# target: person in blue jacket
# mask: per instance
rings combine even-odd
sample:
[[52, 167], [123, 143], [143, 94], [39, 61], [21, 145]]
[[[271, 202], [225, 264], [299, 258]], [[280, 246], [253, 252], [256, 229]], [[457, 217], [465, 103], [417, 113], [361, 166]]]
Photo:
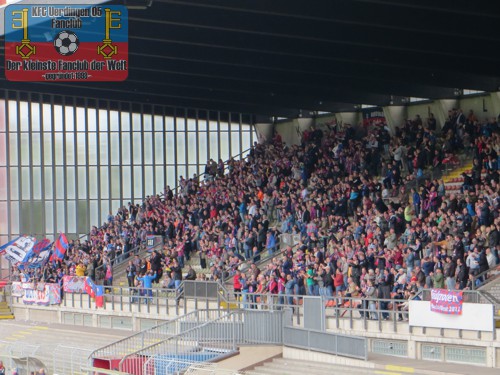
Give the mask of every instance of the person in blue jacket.
[[153, 273], [153, 271], [148, 271], [145, 275], [141, 277], [137, 277], [137, 280], [142, 282], [145, 293], [145, 297], [144, 301], [146, 304], [150, 301], [152, 301], [152, 297], [153, 295], [152, 290], [153, 284], [152, 286], [153, 280], [157, 279], [156, 278], [156, 272]]

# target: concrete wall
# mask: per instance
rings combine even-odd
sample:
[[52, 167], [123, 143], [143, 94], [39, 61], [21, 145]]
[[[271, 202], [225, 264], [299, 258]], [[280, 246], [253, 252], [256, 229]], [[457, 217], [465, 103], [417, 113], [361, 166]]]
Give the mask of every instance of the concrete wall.
[[271, 123], [256, 123], [254, 124], [257, 134], [259, 143], [264, 143], [272, 139], [273, 135], [273, 124]]
[[405, 121], [408, 117], [407, 111], [407, 107], [403, 106], [388, 106], [383, 108], [384, 115], [391, 134], [395, 134], [395, 128], [397, 127], [401, 128], [404, 125]]
[[[448, 116], [448, 111], [453, 108], [461, 108], [466, 116], [471, 108], [480, 121], [494, 117], [496, 118], [500, 113], [500, 92], [495, 92], [478, 96], [468, 96], [460, 98], [434, 100], [421, 103], [412, 103], [402, 106], [387, 106], [383, 108], [384, 114], [391, 132], [393, 132], [396, 126], [402, 127], [406, 118], [413, 119], [419, 114], [424, 123], [432, 112], [437, 121], [438, 130], [442, 127]], [[340, 124], [350, 124], [358, 129], [361, 127], [362, 117], [362, 112], [345, 112], [333, 114], [328, 116], [322, 116], [315, 119], [309, 118], [301, 118], [280, 123], [276, 125], [276, 131], [281, 135], [284, 142], [288, 144], [299, 144], [301, 140], [301, 133], [313, 124], [321, 126], [334, 119]]]
[[295, 145], [301, 143], [302, 135], [303, 132], [308, 129], [314, 124], [314, 120], [311, 118], [299, 118], [289, 121], [281, 122], [276, 124], [275, 128], [276, 132], [280, 134], [282, 138], [283, 142], [289, 145]]
[[313, 125], [317, 126], [321, 128], [326, 128], [325, 124], [335, 120], [339, 124], [350, 124], [355, 127], [359, 127], [362, 120], [362, 114], [359, 112], [347, 112], [343, 113], [337, 113], [332, 115], [319, 117], [314, 119], [312, 118], [300, 118], [288, 121], [279, 122], [275, 126], [275, 131], [281, 135], [283, 142], [290, 145], [300, 144], [303, 132], [308, 129]]

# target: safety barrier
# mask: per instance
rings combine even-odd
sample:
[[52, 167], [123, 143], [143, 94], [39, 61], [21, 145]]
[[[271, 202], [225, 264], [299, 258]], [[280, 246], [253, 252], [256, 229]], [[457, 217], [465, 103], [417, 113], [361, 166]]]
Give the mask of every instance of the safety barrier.
[[[189, 363], [214, 361], [233, 354], [237, 352], [237, 345], [244, 344], [272, 344], [281, 345], [283, 341], [283, 328], [287, 322], [291, 322], [289, 311], [234, 311], [213, 320], [195, 327], [161, 341], [128, 354], [120, 361], [118, 369], [136, 375], [153, 373], [148, 371], [152, 368], [156, 369], [155, 373], [176, 373], [174, 372], [163, 372], [165, 368], [169, 368], [173, 371], [182, 371], [186, 369]], [[179, 361], [184, 362], [183, 366], [179, 365]], [[174, 362], [180, 367], [175, 367]]]
[[[210, 362], [198, 362], [175, 360], [156, 360], [152, 357], [145, 363], [144, 367], [143, 374], [160, 374], [164, 373], [178, 375], [222, 375], [245, 375], [245, 372], [221, 368], [218, 364]], [[157, 371], [159, 368], [163, 370]]]
[[164, 322], [156, 326], [125, 338], [95, 350], [90, 354], [89, 358], [111, 359], [120, 358], [135, 352], [141, 348], [153, 345], [193, 327], [215, 319], [224, 314], [221, 310], [196, 310], [187, 314], [166, 322]]
[[12, 343], [4, 341], [0, 341], [0, 361], [2, 361], [7, 369], [14, 371], [28, 374], [37, 371], [41, 368], [45, 368], [45, 364], [38, 360], [35, 356], [39, 349], [39, 345], [33, 345], [16, 342]]
[[236, 329], [233, 318], [234, 314], [230, 313], [212, 321], [170, 337], [158, 343], [140, 349], [123, 357], [119, 364], [119, 371], [128, 372], [135, 375], [142, 375], [144, 366], [150, 358], [164, 362], [171, 359], [204, 362], [222, 358], [222, 357], [237, 353]]
[[335, 334], [330, 332], [325, 332], [293, 327], [285, 327], [283, 334], [283, 345], [293, 347], [322, 352], [330, 354], [345, 356], [366, 360], [368, 352], [367, 338]]
[[92, 351], [88, 349], [81, 348], [62, 345], [58, 345], [53, 352], [53, 358], [52, 369], [54, 374], [74, 375], [81, 374], [81, 368], [89, 366], [89, 356]]

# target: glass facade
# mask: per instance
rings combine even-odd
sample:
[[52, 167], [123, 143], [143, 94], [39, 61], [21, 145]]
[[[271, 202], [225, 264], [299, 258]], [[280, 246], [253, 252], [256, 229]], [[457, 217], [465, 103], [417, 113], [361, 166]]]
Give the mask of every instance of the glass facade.
[[227, 160], [232, 156], [244, 157], [256, 138], [250, 115], [246, 115], [129, 103], [117, 103], [100, 100], [61, 97], [8, 91], [0, 102], [0, 245], [21, 233], [53, 239], [58, 232], [65, 232], [71, 239], [88, 233], [92, 225], [100, 225], [110, 213], [129, 202], [140, 202], [148, 195], [161, 193], [167, 184], [174, 188], [181, 176], [188, 177], [202, 174], [209, 158]]

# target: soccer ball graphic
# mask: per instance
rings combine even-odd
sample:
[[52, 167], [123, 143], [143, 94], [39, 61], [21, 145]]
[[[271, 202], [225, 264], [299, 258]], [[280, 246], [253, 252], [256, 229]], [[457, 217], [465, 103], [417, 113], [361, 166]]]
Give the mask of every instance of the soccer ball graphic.
[[79, 40], [76, 34], [71, 31], [64, 30], [58, 33], [54, 40], [54, 47], [58, 53], [64, 56], [69, 56], [76, 52], [78, 48], [79, 44]]

